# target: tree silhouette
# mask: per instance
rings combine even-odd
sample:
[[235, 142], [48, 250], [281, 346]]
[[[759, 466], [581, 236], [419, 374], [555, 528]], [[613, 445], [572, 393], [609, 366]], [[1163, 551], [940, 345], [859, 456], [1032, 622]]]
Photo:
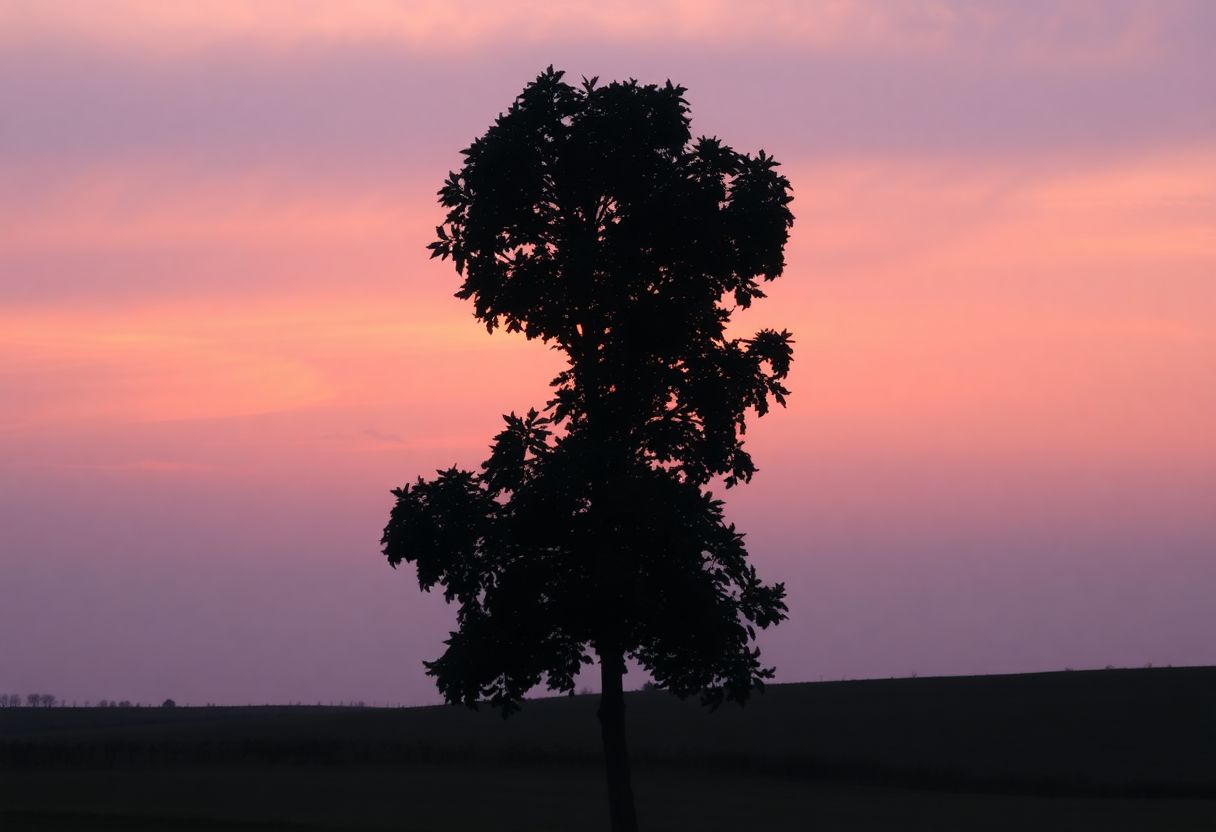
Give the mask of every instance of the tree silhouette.
[[748, 561], [744, 541], [706, 486], [719, 477], [727, 488], [749, 480], [756, 469], [741, 440], [749, 411], [763, 416], [773, 401], [784, 405], [792, 352], [790, 332], [764, 330], [747, 339], [726, 334], [731, 313], [764, 296], [759, 284], [782, 274], [791, 216], [789, 183], [768, 154], [740, 154], [715, 138], [692, 139], [684, 87], [623, 83], [570, 85], [550, 66], [465, 151], [462, 170], [451, 173], [438, 194], [447, 214], [431, 247], [433, 257], [451, 258], [463, 282], [455, 296], [473, 301], [475, 315], [491, 332], [499, 328], [541, 340], [564, 354], [566, 366], [552, 382], [553, 396], [542, 409], [508, 416], [479, 472], [451, 468], [400, 488], [381, 542], [390, 565], [413, 562], [423, 590], [439, 586], [459, 611], [444, 654], [425, 666], [449, 702], [490, 702], [508, 715], [536, 684], [571, 692], [580, 668], [599, 659], [602, 687], [599, 709], [613, 830], [636, 829], [625, 735], [622, 679], [628, 657], [646, 669], [660, 688], [716, 706], [726, 700], [741, 702], [773, 672], [760, 663], [754, 632], [785, 618], [784, 587], [764, 584]]

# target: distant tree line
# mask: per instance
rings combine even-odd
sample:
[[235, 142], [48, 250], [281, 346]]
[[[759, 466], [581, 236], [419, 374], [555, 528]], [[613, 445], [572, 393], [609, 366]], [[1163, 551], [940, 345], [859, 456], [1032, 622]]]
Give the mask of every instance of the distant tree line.
[[[59, 699], [55, 695], [46, 693], [31, 693], [26, 695], [14, 694], [0, 694], [0, 708], [35, 707], [67, 707], [69, 703]], [[131, 701], [126, 699], [120, 700], [100, 699], [92, 707], [111, 708], [123, 708], [144, 707], [141, 703]], [[172, 699], [166, 699], [160, 706], [168, 708], [176, 707], [176, 702]], [[91, 703], [85, 700], [82, 707], [90, 707]], [[72, 701], [70, 705], [76, 708], [76, 702]]]
[[61, 704], [55, 695], [46, 693], [31, 693], [24, 696], [17, 694], [0, 694], [0, 708], [10, 708], [21, 707], [23, 703], [27, 707], [53, 707], [57, 704]]

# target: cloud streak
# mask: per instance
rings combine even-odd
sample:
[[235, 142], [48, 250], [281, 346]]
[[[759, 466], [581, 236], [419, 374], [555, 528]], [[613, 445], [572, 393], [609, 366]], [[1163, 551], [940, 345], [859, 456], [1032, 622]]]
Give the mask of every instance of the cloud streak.
[[930, 0], [914, 4], [857, 0], [759, 0], [743, 10], [727, 0], [620, 0], [608, 3], [580, 0], [559, 4], [533, 0], [499, 3], [482, 0], [353, 0], [338, 8], [325, 3], [284, 0], [220, 0], [203, 5], [158, 3], [153, 0], [122, 0], [84, 6], [65, 0], [47, 0], [38, 4], [5, 6], [0, 15], [7, 37], [15, 41], [61, 40], [92, 42], [164, 56], [179, 55], [227, 43], [281, 50], [351, 44], [388, 44], [423, 53], [481, 50], [506, 43], [550, 45], [559, 40], [620, 42], [652, 48], [680, 44], [714, 47], [761, 44], [822, 53], [858, 54], [892, 50], [918, 54], [937, 53], [950, 48], [972, 49], [981, 54], [1022, 55], [1034, 61], [1117, 61], [1135, 59], [1173, 39], [1193, 33], [1188, 26], [1194, 19], [1211, 20], [1207, 5], [1197, 0], [1166, 0], [1150, 9], [1129, 0], [1071, 0], [1057, 4], [971, 3], [961, 0]]

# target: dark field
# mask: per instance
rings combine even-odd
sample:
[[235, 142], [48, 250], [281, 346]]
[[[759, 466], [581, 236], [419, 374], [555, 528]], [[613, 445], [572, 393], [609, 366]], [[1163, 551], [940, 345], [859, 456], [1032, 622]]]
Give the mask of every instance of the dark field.
[[[628, 717], [641, 819], [645, 829], [988, 830], [1216, 830], [1216, 668], [1072, 672], [1013, 676], [884, 680], [773, 686], [746, 708], [726, 707], [715, 714], [659, 693], [630, 694]], [[511, 720], [458, 708], [366, 709], [295, 707], [0, 710], [0, 829], [197, 830], [223, 829], [606, 830], [594, 696], [533, 701]]]

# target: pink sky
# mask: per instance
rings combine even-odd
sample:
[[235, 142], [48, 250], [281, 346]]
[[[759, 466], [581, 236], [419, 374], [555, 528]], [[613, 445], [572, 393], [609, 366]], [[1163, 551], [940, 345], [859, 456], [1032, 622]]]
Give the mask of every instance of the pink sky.
[[790, 408], [756, 423], [750, 444], [761, 470], [752, 485], [725, 495], [764, 576], [788, 583], [792, 617], [762, 642], [781, 680], [1216, 662], [1216, 181], [1216, 7], [1204, 2], [779, 3], [648, 2], [595, 4], [407, 2], [0, 3], [0, 516], [0, 690], [53, 692], [62, 698], [194, 702], [437, 701], [419, 662], [438, 654], [452, 614], [383, 562], [377, 543], [396, 485], [435, 468], [479, 462], [503, 412], [541, 404], [556, 358], [541, 346], [485, 332], [453, 295], [458, 279], [423, 248], [441, 215], [433, 194], [465, 145], [549, 62], [578, 75], [679, 82], [689, 87], [695, 131], [777, 155], [796, 189], [788, 272], [742, 323], [790, 327], [798, 339]]

